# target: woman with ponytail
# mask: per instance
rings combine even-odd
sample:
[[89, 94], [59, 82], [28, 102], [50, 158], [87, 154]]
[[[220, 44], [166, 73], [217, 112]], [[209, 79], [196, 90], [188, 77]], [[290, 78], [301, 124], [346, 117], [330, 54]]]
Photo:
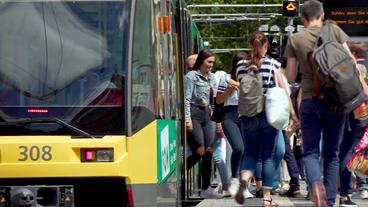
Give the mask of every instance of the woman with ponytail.
[[[244, 200], [243, 191], [247, 188], [249, 180], [254, 174], [256, 167], [257, 159], [262, 158], [262, 180], [263, 202], [263, 207], [274, 207], [278, 205], [272, 201], [271, 195], [271, 191], [273, 187], [273, 179], [276, 168], [274, 158], [274, 149], [276, 142], [277, 129], [273, 128], [267, 121], [265, 110], [251, 117], [247, 116], [240, 116], [241, 129], [244, 141], [245, 152], [242, 161], [240, 172], [240, 186], [235, 198], [238, 203], [243, 204]], [[280, 87], [285, 89], [285, 92], [289, 98], [286, 87], [282, 78], [282, 74], [279, 62], [266, 56], [268, 45], [268, 41], [263, 32], [256, 32], [251, 37], [249, 43], [250, 43], [251, 51], [246, 60], [239, 61], [236, 76], [239, 82], [248, 72], [249, 68], [255, 69], [247, 66], [251, 65], [255, 65], [257, 70], [252, 72], [260, 73], [263, 81], [263, 90], [265, 94], [268, 88], [276, 87], [276, 80]], [[291, 110], [291, 118], [298, 123], [298, 120], [292, 107], [290, 107]], [[290, 106], [291, 106], [291, 101], [289, 101]]]

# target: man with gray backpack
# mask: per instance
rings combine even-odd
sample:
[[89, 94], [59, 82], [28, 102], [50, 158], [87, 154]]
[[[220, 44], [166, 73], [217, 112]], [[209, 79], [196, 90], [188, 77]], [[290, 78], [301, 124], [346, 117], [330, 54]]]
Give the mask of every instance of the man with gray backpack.
[[[311, 191], [314, 205], [320, 207], [329, 207], [334, 206], [337, 190], [336, 182], [338, 174], [339, 162], [338, 153], [343, 134], [346, 114], [353, 110], [366, 99], [366, 84], [360, 80], [356, 69], [356, 64], [346, 43], [348, 36], [335, 24], [329, 24], [323, 27], [324, 13], [322, 3], [316, 0], [307, 0], [301, 8], [301, 20], [306, 28], [304, 31], [293, 34], [288, 39], [284, 55], [287, 59], [286, 75], [289, 83], [293, 83], [296, 77], [298, 64], [302, 75], [302, 82], [301, 87], [303, 92], [300, 115], [303, 138], [304, 160], [308, 181], [312, 186]], [[321, 133], [323, 141], [323, 149], [324, 167], [322, 176], [319, 163]], [[346, 202], [351, 202], [348, 196]]]

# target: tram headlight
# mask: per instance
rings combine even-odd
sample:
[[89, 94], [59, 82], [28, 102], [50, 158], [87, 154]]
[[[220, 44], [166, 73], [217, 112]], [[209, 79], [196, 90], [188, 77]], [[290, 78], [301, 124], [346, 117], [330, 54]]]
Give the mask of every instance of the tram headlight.
[[113, 162], [114, 157], [114, 153], [113, 148], [105, 148], [101, 149], [96, 148], [92, 149], [81, 149], [81, 161], [84, 162]]
[[97, 150], [97, 154], [96, 159], [97, 157], [97, 161], [104, 162], [112, 162], [113, 160], [113, 149], [106, 149], [102, 150]]
[[10, 188], [6, 187], [0, 187], [0, 207], [10, 207]]

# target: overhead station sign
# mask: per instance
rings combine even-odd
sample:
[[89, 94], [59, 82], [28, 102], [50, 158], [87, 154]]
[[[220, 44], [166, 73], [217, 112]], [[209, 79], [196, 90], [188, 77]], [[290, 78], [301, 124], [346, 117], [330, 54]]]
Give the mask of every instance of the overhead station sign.
[[323, 2], [326, 18], [333, 20], [350, 36], [368, 36], [368, 0], [324, 0]]
[[283, 2], [283, 6], [282, 11], [283, 16], [288, 17], [296, 17], [298, 16], [299, 8], [299, 2], [297, 1], [284, 0]]

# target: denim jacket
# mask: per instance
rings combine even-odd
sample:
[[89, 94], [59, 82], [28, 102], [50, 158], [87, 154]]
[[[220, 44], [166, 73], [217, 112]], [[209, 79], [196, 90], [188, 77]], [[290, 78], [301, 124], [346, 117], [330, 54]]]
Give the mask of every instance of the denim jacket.
[[[185, 115], [185, 120], [190, 122], [191, 118], [190, 105], [193, 104], [197, 104], [201, 105], [208, 104], [206, 105], [212, 104], [212, 102], [211, 98], [213, 99], [216, 95], [217, 88], [218, 84], [218, 80], [214, 74], [210, 72], [207, 80], [199, 71], [190, 71], [185, 75], [184, 82], [184, 86], [185, 88], [184, 93]], [[210, 92], [210, 88], [212, 88], [213, 94], [212, 98]]]

